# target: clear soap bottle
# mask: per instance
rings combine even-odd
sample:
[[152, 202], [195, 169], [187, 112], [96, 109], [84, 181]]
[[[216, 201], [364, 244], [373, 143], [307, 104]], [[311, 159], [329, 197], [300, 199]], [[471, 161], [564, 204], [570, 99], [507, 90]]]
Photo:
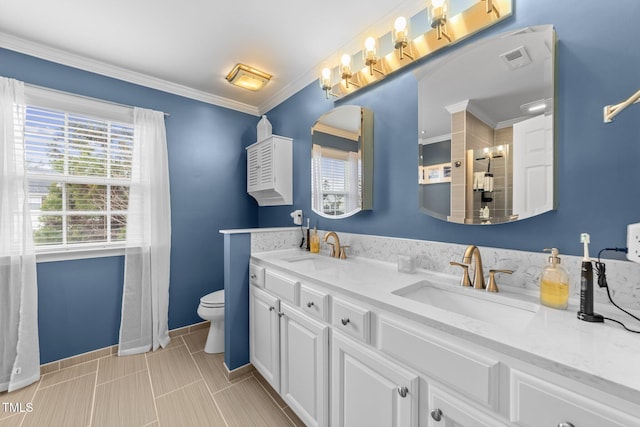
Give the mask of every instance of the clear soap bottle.
[[566, 309], [568, 305], [569, 291], [569, 277], [567, 272], [560, 264], [559, 252], [557, 248], [543, 249], [547, 252], [551, 252], [549, 259], [549, 263], [544, 270], [540, 282], [540, 303], [551, 308], [562, 309]]

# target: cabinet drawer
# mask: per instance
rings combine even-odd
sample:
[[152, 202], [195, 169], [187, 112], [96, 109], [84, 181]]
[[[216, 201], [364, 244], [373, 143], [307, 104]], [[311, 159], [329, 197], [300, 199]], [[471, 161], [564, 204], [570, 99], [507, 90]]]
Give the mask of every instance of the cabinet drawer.
[[249, 273], [250, 283], [255, 286], [264, 287], [264, 268], [254, 264], [250, 264], [249, 269]]
[[420, 371], [451, 386], [458, 391], [493, 409], [497, 409], [499, 392], [499, 362], [482, 355], [448, 343], [440, 342], [436, 337], [428, 337], [417, 331], [412, 330], [409, 326], [396, 324], [389, 320], [382, 318], [380, 322], [380, 349], [384, 352]]
[[265, 273], [265, 289], [267, 289], [281, 298], [296, 305], [298, 304], [299, 290], [300, 283], [298, 281], [268, 270]]
[[428, 421], [428, 427], [450, 426], [497, 427], [506, 427], [505, 423], [498, 421], [495, 415], [475, 408], [467, 403], [468, 399], [457, 397], [445, 391], [433, 386], [429, 386], [428, 406], [429, 414], [424, 414]]
[[511, 392], [510, 406], [511, 420], [520, 426], [534, 427], [541, 426], [557, 426], [564, 422], [577, 427], [616, 427], [640, 425], [640, 418], [631, 417], [608, 406], [596, 401], [517, 370], [512, 370], [510, 378]]
[[328, 320], [329, 299], [329, 295], [325, 293], [312, 289], [304, 285], [301, 285], [300, 290], [300, 305], [302, 310], [306, 313], [314, 317], [324, 321]]
[[369, 343], [370, 337], [370, 311], [345, 301], [337, 298], [333, 298], [333, 308], [332, 323], [337, 329], [354, 337], [366, 343]]

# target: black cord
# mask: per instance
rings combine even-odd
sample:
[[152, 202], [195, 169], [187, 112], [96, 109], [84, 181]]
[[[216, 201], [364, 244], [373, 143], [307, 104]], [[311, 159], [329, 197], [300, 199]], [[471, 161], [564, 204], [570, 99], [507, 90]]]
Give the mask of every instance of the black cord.
[[[607, 251], [623, 252], [626, 253], [628, 252], [627, 248], [604, 248], [599, 251], [598, 256], [598, 260], [595, 264], [599, 287], [603, 287], [607, 290], [607, 295], [611, 303], [617, 308], [633, 318], [640, 321], [640, 317], [636, 316], [618, 305], [614, 302], [611, 296], [608, 284], [606, 278], [606, 268], [605, 264], [601, 262], [601, 256], [602, 252]], [[619, 324], [626, 330], [633, 333], [640, 333], [640, 331], [629, 329], [626, 325], [621, 322], [617, 320], [606, 317], [603, 318], [605, 319]]]
[[626, 325], [621, 322], [617, 320], [606, 317], [602, 317], [606, 320], [614, 322], [619, 324], [626, 330], [633, 333], [637, 333], [640, 334], [640, 331], [633, 330], [629, 329]]
[[304, 230], [304, 226], [301, 225], [300, 227], [302, 235], [301, 241], [299, 247], [299, 248], [303, 248], [303, 246], [305, 246], [306, 237], [305, 236]]

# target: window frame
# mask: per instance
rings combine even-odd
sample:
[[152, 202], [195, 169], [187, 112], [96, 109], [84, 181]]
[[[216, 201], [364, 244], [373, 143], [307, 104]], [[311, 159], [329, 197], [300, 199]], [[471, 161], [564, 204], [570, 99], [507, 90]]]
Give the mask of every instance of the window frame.
[[[29, 85], [25, 85], [25, 103], [27, 107], [49, 109], [86, 118], [109, 122], [134, 128], [133, 121], [133, 108], [96, 99]], [[37, 262], [47, 262], [104, 257], [121, 256], [125, 254], [125, 240], [115, 242], [91, 242], [68, 245], [45, 245], [35, 246]], [[81, 177], [77, 179], [73, 175], [35, 174], [27, 172], [27, 180], [32, 181], [42, 180], [40, 181], [107, 185], [107, 192], [111, 185], [123, 184], [127, 186], [131, 185], [130, 180], [114, 178], [105, 179], [101, 177], [89, 178]], [[71, 215], [75, 212], [68, 210], [64, 212], [67, 216]], [[99, 212], [107, 213], [108, 206], [105, 206], [105, 210]]]

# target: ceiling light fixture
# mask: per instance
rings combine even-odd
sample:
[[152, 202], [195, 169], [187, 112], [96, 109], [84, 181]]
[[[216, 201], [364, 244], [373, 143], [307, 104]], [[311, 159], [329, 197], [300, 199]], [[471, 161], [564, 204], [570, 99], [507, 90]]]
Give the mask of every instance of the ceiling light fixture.
[[226, 77], [226, 80], [235, 85], [253, 91], [257, 91], [263, 88], [270, 80], [272, 76], [269, 74], [252, 67], [239, 63], [229, 73]]
[[443, 36], [451, 43], [451, 37], [446, 33], [447, 13], [448, 6], [446, 0], [432, 0], [431, 5], [428, 10], [430, 15], [431, 23], [431, 27], [436, 30], [436, 36], [437, 40], [441, 40]]

